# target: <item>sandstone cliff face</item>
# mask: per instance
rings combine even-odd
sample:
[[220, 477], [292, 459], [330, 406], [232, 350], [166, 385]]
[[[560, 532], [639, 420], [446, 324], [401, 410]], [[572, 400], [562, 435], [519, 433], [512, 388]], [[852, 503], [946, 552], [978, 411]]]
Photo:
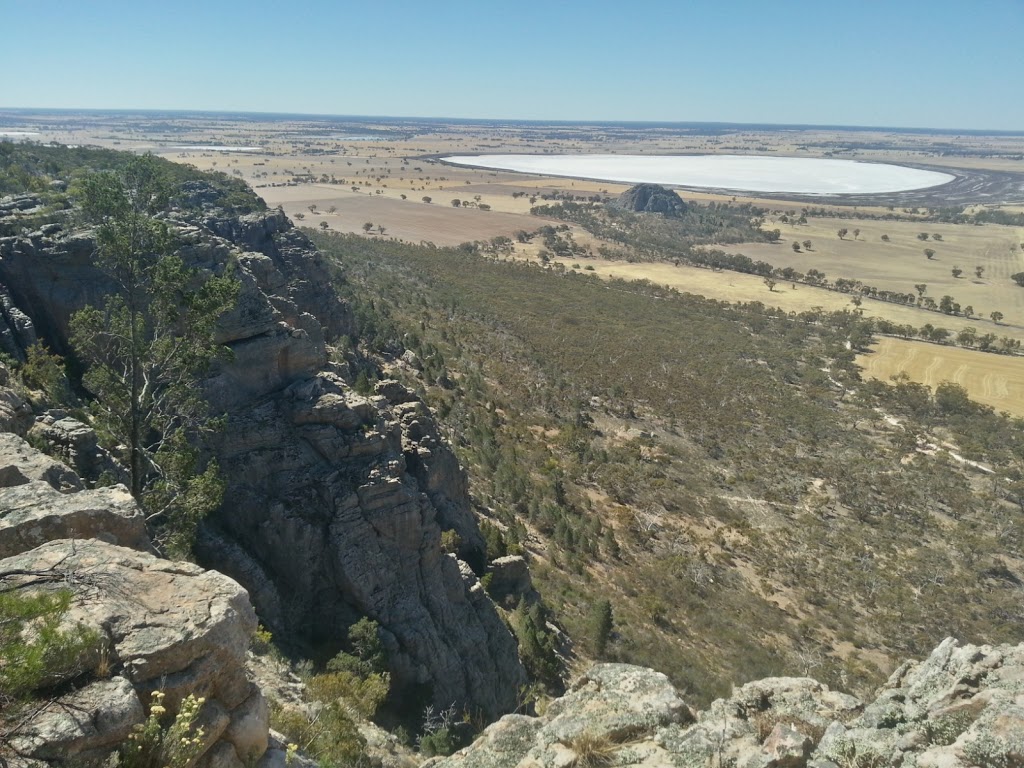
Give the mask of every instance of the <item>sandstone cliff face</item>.
[[881, 768], [892, 765], [907, 768], [992, 768], [1024, 765], [1024, 646], [961, 646], [948, 638], [923, 663], [909, 662], [896, 671], [868, 705], [807, 678], [771, 678], [744, 685], [703, 712], [693, 713], [662, 674], [629, 665], [600, 665], [592, 669], [538, 719], [509, 714], [485, 730], [476, 743], [450, 757], [428, 761], [423, 768], [569, 768], [573, 766], [630, 766], [692, 768]]
[[[214, 409], [228, 413], [229, 424], [215, 450], [229, 485], [223, 507], [202, 531], [199, 549], [203, 564], [234, 577], [248, 590], [263, 621], [280, 637], [292, 637], [301, 647], [337, 650], [347, 626], [365, 614], [382, 624], [396, 685], [426, 684], [438, 706], [463, 705], [492, 716], [511, 710], [525, 678], [515, 641], [465, 562], [481, 570], [485, 547], [470, 510], [465, 478], [449, 448], [439, 437], [427, 408], [396, 382], [381, 382], [372, 397], [360, 397], [349, 386], [347, 365], [329, 363], [327, 342], [350, 329], [348, 312], [331, 287], [329, 269], [311, 243], [278, 211], [228, 218], [209, 206], [203, 214], [173, 212], [184, 260], [218, 274], [235, 262], [242, 292], [236, 309], [219, 325], [220, 340], [232, 351], [232, 360], [215, 371], [206, 388]], [[0, 240], [0, 305], [6, 290], [11, 306], [0, 312], [0, 340], [18, 354], [39, 335], [55, 350], [65, 352], [69, 317], [88, 302], [99, 302], [110, 287], [90, 263], [94, 247], [88, 232], [63, 232], [53, 229]], [[50, 445], [66, 444], [65, 457], [88, 475], [104, 461], [73, 441], [74, 430], [56, 414], [38, 428]], [[462, 539], [461, 562], [441, 551], [440, 535], [443, 529], [455, 529]], [[208, 191], [193, 183], [189, 195], [202, 200]]]

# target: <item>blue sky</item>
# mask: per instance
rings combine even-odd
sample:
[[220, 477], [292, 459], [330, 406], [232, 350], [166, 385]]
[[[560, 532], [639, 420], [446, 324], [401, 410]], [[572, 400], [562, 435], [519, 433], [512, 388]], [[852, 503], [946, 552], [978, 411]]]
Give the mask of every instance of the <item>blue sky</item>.
[[1024, 130], [1024, 0], [849, 0], [845, 2], [711, 0], [590, 0], [412, 2], [404, 0], [217, 1], [0, 0], [0, 107], [178, 109], [528, 119], [753, 122]]

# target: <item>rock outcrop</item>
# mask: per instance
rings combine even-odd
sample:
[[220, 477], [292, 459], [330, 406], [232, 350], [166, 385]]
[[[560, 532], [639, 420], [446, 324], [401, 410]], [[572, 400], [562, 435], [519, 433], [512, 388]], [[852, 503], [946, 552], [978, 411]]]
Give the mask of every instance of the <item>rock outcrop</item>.
[[165, 693], [164, 705], [173, 714], [188, 694], [207, 699], [199, 716], [204, 728], [204, 757], [199, 766], [239, 768], [259, 759], [268, 748], [268, 709], [260, 690], [248, 680], [245, 664], [250, 638], [256, 627], [255, 613], [243, 587], [224, 575], [189, 564], [161, 559], [151, 554], [142, 513], [123, 485], [85, 491], [83, 482], [69, 467], [39, 452], [15, 434], [0, 434], [0, 587], [5, 591], [68, 590], [72, 599], [65, 625], [94, 632], [98, 642], [86, 652], [65, 686], [68, 690], [22, 720], [6, 743], [15, 756], [0, 750], [0, 761], [43, 761], [24, 764], [98, 764], [144, 720], [154, 691]]
[[101, 639], [95, 664], [113, 672], [51, 703], [18, 731], [10, 744], [20, 756], [46, 760], [97, 759], [119, 743], [143, 717], [154, 690], [164, 691], [166, 707], [174, 713], [188, 694], [207, 699], [200, 715], [208, 750], [216, 747], [221, 756], [234, 758], [220, 765], [242, 766], [245, 760], [258, 759], [267, 748], [268, 714], [261, 692], [246, 679], [245, 660], [250, 638], [256, 627], [256, 617], [245, 591], [228, 577], [190, 564], [169, 561], [141, 552], [95, 540], [63, 540], [53, 541], [0, 562], [0, 574], [6, 588], [46, 573], [49, 583], [72, 590], [73, 600], [67, 621], [96, 631]]
[[119, 482], [126, 485], [130, 482], [128, 473], [100, 446], [95, 430], [60, 410], [51, 410], [38, 417], [28, 432], [28, 437], [38, 444], [44, 445], [47, 453], [58, 458], [72, 468], [78, 476], [95, 481], [102, 478], [108, 482]]
[[655, 213], [670, 216], [677, 216], [686, 211], [686, 204], [676, 192], [656, 184], [645, 183], [636, 185], [621, 193], [618, 198], [609, 203], [614, 207], [637, 213]]
[[954, 639], [947, 639], [922, 663], [907, 662], [896, 670], [861, 716], [849, 723], [835, 722], [828, 727], [816, 752], [818, 768], [842, 765], [852, 758], [864, 764], [872, 760], [881, 765], [905, 765], [920, 768], [960, 768], [968, 766], [1024, 766], [1024, 646], [960, 646]]
[[[301, 649], [333, 652], [341, 647], [347, 627], [364, 615], [379, 621], [390, 655], [394, 685], [427, 686], [439, 706], [458, 704], [493, 716], [512, 709], [525, 678], [515, 641], [476, 579], [483, 573], [485, 546], [470, 510], [465, 477], [423, 403], [396, 382], [382, 382], [369, 398], [354, 393], [347, 364], [329, 362], [328, 342], [351, 329], [349, 312], [332, 287], [333, 275], [321, 255], [279, 210], [232, 217], [220, 210], [217, 189], [192, 181], [182, 191], [181, 200], [204, 208], [171, 212], [183, 260], [217, 275], [232, 265], [242, 287], [237, 307], [218, 326], [219, 339], [233, 354], [207, 381], [207, 393], [215, 411], [227, 413], [230, 421], [215, 451], [229, 485], [223, 505], [202, 530], [199, 551], [203, 564], [236, 578], [249, 592], [261, 618], [276, 634]], [[66, 354], [70, 315], [88, 303], [100, 303], [112, 286], [92, 264], [94, 245], [89, 231], [66, 231], [58, 227], [0, 240], [0, 303], [6, 290], [11, 308], [0, 312], [0, 327], [18, 355], [37, 334], [54, 350]], [[32, 432], [92, 482], [110, 473], [106, 460], [68, 418], [56, 413], [42, 420]], [[441, 552], [440, 534], [448, 529], [459, 532], [461, 562]], [[17, 420], [17, 404], [10, 404], [10, 421]]]
[[367, 399], [353, 392], [337, 374], [326, 372], [294, 384], [253, 411], [233, 414], [219, 456], [229, 482], [230, 512], [219, 516], [201, 539], [200, 551], [205, 560], [249, 587], [265, 624], [282, 635], [299, 627], [307, 642], [331, 646], [343, 636], [344, 629], [364, 614], [380, 622], [395, 679], [400, 684], [432, 684], [435, 701], [474, 705], [493, 715], [512, 708], [515, 692], [525, 681], [514, 641], [472, 571], [439, 548], [442, 528], [459, 531], [467, 560], [483, 558], [483, 542], [468, 509], [464, 479], [449, 450], [440, 442], [426, 407], [394, 382], [381, 382], [375, 395]]
[[66, 466], [38, 452], [22, 439], [12, 434], [0, 434], [0, 559], [17, 555], [56, 539], [96, 539], [140, 550], [148, 550], [150, 546], [143, 515], [126, 489], [122, 485], [85, 491], [80, 478]]
[[961, 646], [948, 638], [924, 662], [903, 664], [868, 705], [807, 678], [771, 678], [744, 685], [703, 712], [693, 713], [663, 675], [643, 668], [620, 665], [599, 665], [582, 677], [564, 697], [552, 703], [540, 719], [509, 714], [487, 728], [474, 744], [450, 757], [428, 761], [423, 768], [564, 768], [587, 765], [704, 768], [731, 766], [738, 768], [827, 768], [865, 767], [950, 768], [1013, 766], [1024, 765], [1024, 646]]
[[515, 606], [521, 599], [525, 599], [527, 603], [533, 603], [540, 597], [533, 585], [531, 576], [526, 559], [517, 554], [494, 559], [489, 566], [490, 583], [488, 587], [489, 594], [497, 601], [508, 606]]

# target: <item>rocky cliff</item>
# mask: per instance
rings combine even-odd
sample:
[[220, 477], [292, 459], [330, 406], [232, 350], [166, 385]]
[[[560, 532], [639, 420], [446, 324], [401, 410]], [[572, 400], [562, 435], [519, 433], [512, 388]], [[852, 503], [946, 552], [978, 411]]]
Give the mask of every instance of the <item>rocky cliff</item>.
[[[234, 268], [242, 284], [238, 306], [219, 326], [220, 339], [233, 353], [206, 384], [212, 405], [230, 420], [215, 450], [229, 485], [224, 504], [202, 530], [198, 549], [202, 563], [239, 581], [248, 591], [264, 624], [302, 649], [332, 653], [339, 648], [348, 626], [364, 615], [381, 623], [396, 685], [426, 689], [438, 706], [461, 705], [492, 716], [511, 710], [525, 677], [515, 642], [473, 573], [484, 565], [484, 544], [469, 508], [465, 478], [423, 403], [396, 382], [382, 381], [368, 398], [354, 393], [348, 364], [329, 360], [329, 343], [350, 329], [349, 313], [330, 285], [333, 276], [315, 248], [279, 211], [229, 217], [219, 206], [217, 189], [192, 181], [182, 191], [180, 206], [169, 214], [179, 236], [179, 252], [188, 264], [217, 273]], [[92, 265], [94, 245], [89, 231], [51, 226], [0, 240], [0, 339], [6, 353], [18, 356], [38, 337], [66, 354], [68, 318], [86, 303], [99, 303], [110, 285]], [[40, 437], [94, 480], [103, 461], [92, 446], [76, 446], [58, 411], [40, 420]], [[462, 542], [459, 558], [441, 551], [441, 532], [457, 530]]]
[[898, 669], [871, 702], [861, 702], [807, 678], [772, 678], [746, 684], [700, 713], [692, 711], [664, 675], [643, 668], [611, 664], [594, 667], [538, 719], [509, 714], [487, 729], [474, 744], [451, 757], [428, 761], [423, 768], [569, 768], [573, 766], [632, 766], [690, 768], [882, 768], [889, 765], [910, 768], [1006, 768], [1024, 765], [1024, 646], [962, 646], [948, 638], [924, 662], [908, 662]]

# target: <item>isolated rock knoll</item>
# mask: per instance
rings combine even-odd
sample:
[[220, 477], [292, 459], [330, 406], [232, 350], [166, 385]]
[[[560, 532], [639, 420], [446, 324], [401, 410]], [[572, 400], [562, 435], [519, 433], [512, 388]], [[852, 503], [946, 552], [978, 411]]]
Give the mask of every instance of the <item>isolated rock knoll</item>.
[[656, 213], [668, 216], [677, 216], [686, 211], [686, 204], [676, 192], [656, 184], [645, 183], [632, 186], [611, 203], [611, 206], [633, 212], [644, 213]]

